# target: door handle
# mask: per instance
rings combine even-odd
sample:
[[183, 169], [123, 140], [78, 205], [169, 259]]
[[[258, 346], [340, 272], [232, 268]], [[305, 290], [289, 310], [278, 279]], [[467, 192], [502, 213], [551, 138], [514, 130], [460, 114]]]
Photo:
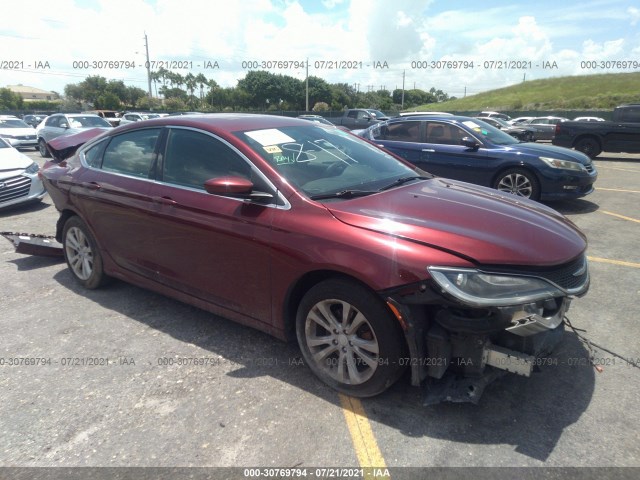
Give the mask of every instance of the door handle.
[[155, 203], [172, 206], [177, 204], [177, 202], [169, 197], [164, 196], [166, 197], [153, 197], [152, 200]]
[[422, 152], [426, 152], [433, 153], [436, 151], [433, 149], [422, 149]]
[[91, 190], [97, 190], [101, 188], [101, 186], [99, 183], [93, 182], [83, 182], [79, 185], [81, 185], [81, 187]]

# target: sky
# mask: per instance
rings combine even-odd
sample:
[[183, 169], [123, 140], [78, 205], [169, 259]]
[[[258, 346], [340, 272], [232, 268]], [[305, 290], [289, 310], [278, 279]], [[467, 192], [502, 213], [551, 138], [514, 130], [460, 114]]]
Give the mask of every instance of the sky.
[[640, 1], [606, 0], [471, 1], [465, 0], [175, 0], [0, 0], [3, 13], [0, 23], [0, 86], [20, 84], [63, 93], [65, 84], [79, 83], [89, 75], [99, 75], [147, 90], [145, 33], [151, 62], [184, 75], [202, 73], [224, 87], [234, 86], [251, 68], [304, 79], [307, 72], [331, 83], [349, 83], [361, 91], [402, 88], [439, 89], [452, 96], [461, 97], [525, 81], [560, 76], [640, 71]]

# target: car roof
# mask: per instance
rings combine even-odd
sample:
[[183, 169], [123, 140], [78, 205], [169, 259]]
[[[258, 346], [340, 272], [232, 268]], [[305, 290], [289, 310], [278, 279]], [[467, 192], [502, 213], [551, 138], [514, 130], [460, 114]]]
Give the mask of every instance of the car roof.
[[202, 114], [167, 116], [133, 123], [122, 126], [117, 129], [118, 132], [122, 132], [128, 129], [134, 129], [152, 125], [161, 126], [175, 125], [227, 132], [232, 132], [240, 130], [252, 130], [302, 125], [307, 127], [311, 124], [308, 120], [274, 115], [233, 113], [214, 113], [212, 114]]
[[437, 120], [446, 121], [454, 123], [460, 123], [466, 121], [482, 120], [476, 117], [447, 114], [443, 114], [441, 115], [413, 115], [401, 117], [395, 117], [391, 119], [384, 121], [390, 123], [395, 123], [399, 121], [416, 120]]

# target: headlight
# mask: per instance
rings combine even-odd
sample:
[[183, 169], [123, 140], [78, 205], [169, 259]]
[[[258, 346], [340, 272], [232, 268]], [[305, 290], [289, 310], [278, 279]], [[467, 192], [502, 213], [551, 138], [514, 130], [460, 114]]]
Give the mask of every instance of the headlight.
[[38, 172], [39, 168], [38, 164], [34, 162], [24, 171], [29, 174], [34, 174]]
[[548, 165], [553, 168], [581, 171], [587, 171], [584, 165], [580, 163], [571, 161], [557, 159], [549, 157], [538, 157]]
[[560, 296], [565, 296], [563, 292], [543, 279], [532, 277], [483, 273], [477, 270], [440, 267], [429, 267], [428, 270], [438, 285], [448, 293], [462, 302], [471, 306], [478, 307], [507, 306], [533, 302]]

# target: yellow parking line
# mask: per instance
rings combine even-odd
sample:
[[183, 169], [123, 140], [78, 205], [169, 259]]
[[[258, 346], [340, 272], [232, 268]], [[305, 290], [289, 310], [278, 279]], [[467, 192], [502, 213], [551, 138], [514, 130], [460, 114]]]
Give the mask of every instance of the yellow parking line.
[[597, 257], [587, 256], [588, 260], [592, 262], [606, 263], [623, 266], [627, 266], [635, 268], [640, 268], [640, 263], [629, 262], [625, 261], [615, 260]]
[[636, 219], [618, 214], [611, 212], [599, 210], [602, 213], [616, 217], [621, 219], [638, 223], [640, 223], [640, 219]]
[[640, 193], [640, 191], [636, 190], [619, 189], [615, 189], [607, 188], [597, 187], [597, 190], [608, 191], [619, 192], [636, 193]]
[[[386, 463], [379, 448], [367, 417], [361, 402], [356, 398], [341, 394], [339, 394], [340, 401], [348, 428], [349, 430], [359, 463], [361, 468], [365, 469], [365, 478], [373, 478], [372, 469], [386, 469]], [[384, 476], [380, 478], [390, 478]]]

